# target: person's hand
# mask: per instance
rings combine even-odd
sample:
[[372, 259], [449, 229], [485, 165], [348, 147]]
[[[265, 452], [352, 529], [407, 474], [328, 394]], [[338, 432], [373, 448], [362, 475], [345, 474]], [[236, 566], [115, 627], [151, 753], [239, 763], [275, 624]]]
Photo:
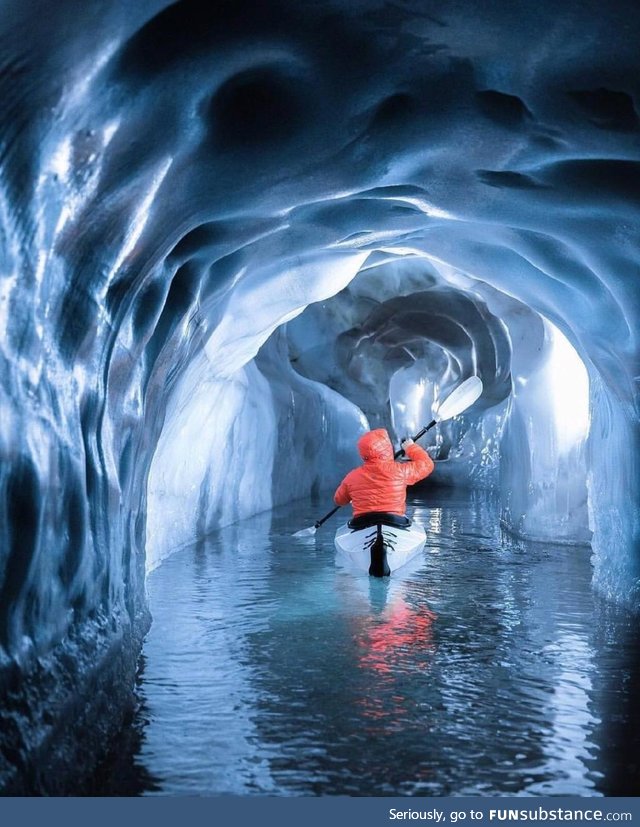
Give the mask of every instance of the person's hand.
[[406, 451], [406, 447], [413, 445], [414, 443], [413, 439], [409, 438], [408, 438], [403, 441], [402, 440], [401, 447], [403, 451]]

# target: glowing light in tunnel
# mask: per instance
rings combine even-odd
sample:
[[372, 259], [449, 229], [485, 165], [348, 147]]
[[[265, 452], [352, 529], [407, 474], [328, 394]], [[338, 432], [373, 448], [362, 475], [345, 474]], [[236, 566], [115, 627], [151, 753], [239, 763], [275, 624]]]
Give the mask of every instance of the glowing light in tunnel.
[[417, 359], [411, 365], [399, 369], [392, 376], [389, 385], [389, 394], [392, 422], [395, 433], [398, 438], [412, 435], [432, 419], [435, 387], [431, 369], [427, 360]]
[[421, 377], [416, 384], [409, 388], [406, 392], [405, 398], [403, 403], [399, 403], [399, 407], [403, 404], [405, 412], [405, 422], [410, 426], [409, 429], [412, 433], [418, 429], [424, 416], [423, 410], [426, 391], [426, 383], [424, 377]]
[[553, 410], [558, 450], [565, 453], [579, 442], [585, 439], [588, 433], [590, 421], [589, 410], [589, 378], [586, 368], [576, 351], [561, 331], [549, 322], [545, 320], [545, 326], [551, 346], [551, 351], [548, 363], [548, 380], [549, 392], [548, 401]]

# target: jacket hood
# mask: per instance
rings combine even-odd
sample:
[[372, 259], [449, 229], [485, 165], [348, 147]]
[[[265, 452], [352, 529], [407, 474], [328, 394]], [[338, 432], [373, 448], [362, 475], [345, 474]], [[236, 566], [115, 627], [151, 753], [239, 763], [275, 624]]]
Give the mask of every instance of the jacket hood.
[[387, 432], [385, 429], [375, 429], [364, 434], [358, 441], [357, 446], [361, 457], [366, 461], [384, 460], [391, 461], [394, 459], [394, 454], [393, 447]]

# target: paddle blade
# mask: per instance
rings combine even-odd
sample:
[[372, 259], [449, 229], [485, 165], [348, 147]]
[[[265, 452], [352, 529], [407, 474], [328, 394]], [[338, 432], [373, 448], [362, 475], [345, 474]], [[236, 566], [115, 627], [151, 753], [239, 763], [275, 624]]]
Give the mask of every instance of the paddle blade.
[[466, 380], [459, 386], [439, 405], [434, 417], [435, 421], [441, 421], [449, 419], [461, 413], [470, 407], [482, 394], [483, 384], [478, 376], [472, 376]]
[[293, 537], [303, 538], [308, 537], [314, 536], [317, 530], [315, 526], [312, 526], [298, 531], [293, 534]]

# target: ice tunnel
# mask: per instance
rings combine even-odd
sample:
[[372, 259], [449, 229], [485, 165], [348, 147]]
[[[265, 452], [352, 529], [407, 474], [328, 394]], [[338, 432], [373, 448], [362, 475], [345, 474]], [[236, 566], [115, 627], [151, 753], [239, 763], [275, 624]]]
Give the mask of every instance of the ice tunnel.
[[398, 441], [429, 419], [433, 401], [470, 375], [480, 375], [486, 391], [472, 411], [436, 428], [429, 441], [441, 484], [495, 491], [503, 528], [522, 539], [591, 546], [594, 595], [636, 611], [640, 608], [638, 348], [638, 223], [640, 203], [640, 9], [636, 3], [551, 2], [302, 2], [72, 2], [8, 1], [0, 13], [0, 250], [2, 519], [0, 523], [0, 788], [11, 791], [64, 791], [120, 726], [149, 619], [144, 574], [197, 537], [285, 502], [329, 491], [356, 461], [355, 440], [367, 427], [386, 427]]

